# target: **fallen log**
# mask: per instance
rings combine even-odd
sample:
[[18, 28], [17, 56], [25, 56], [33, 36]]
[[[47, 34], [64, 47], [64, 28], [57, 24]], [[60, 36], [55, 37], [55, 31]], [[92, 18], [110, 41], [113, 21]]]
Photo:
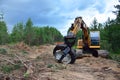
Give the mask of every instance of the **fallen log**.
[[109, 52], [106, 50], [98, 50], [98, 54], [100, 57], [107, 58], [109, 56]]

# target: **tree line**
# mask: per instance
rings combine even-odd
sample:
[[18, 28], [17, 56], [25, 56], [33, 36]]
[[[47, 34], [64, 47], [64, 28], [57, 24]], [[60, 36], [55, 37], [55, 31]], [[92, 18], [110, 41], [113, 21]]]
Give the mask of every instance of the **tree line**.
[[114, 6], [117, 10], [116, 11], [112, 11], [114, 12], [112, 13], [116, 15], [116, 19], [112, 20], [109, 18], [108, 19], [104, 24], [98, 23], [96, 18], [95, 17], [91, 25], [90, 29], [91, 31], [98, 30], [100, 31], [100, 39], [101, 37], [100, 41], [101, 39], [100, 44], [102, 49], [106, 49], [112, 52], [119, 53], [120, 53], [120, 0], [119, 0], [119, 4]]
[[50, 44], [55, 42], [57, 41], [61, 41], [63, 40], [63, 36], [62, 35], [55, 27], [46, 26], [40, 27], [42, 26], [33, 26], [32, 20], [29, 18], [26, 23], [27, 24], [22, 24], [24, 23], [20, 22], [14, 25], [12, 32], [10, 33], [7, 32], [7, 26], [5, 22], [6, 21], [0, 21], [0, 43], [1, 45], [9, 43], [12, 43], [23, 42], [29, 45], [39, 45], [43, 44], [50, 43]]

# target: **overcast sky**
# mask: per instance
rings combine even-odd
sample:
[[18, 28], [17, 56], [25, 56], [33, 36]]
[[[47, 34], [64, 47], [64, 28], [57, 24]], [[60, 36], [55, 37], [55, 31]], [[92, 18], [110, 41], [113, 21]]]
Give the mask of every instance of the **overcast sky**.
[[101, 23], [105, 22], [108, 18], [109, 16], [111, 19], [115, 19], [116, 16], [111, 12], [117, 9], [114, 8], [114, 5], [118, 4], [118, 0], [0, 0], [0, 11], [4, 12], [4, 19], [7, 24], [9, 32], [10, 31], [11, 31], [14, 25], [19, 22], [26, 22], [28, 18], [31, 18], [35, 26], [53, 26], [57, 28], [63, 35], [66, 35], [66, 32], [67, 30], [74, 21], [74, 18], [80, 16], [82, 16], [84, 21], [85, 21], [88, 26], [90, 26], [90, 25], [93, 20], [95, 16], [99, 23]]

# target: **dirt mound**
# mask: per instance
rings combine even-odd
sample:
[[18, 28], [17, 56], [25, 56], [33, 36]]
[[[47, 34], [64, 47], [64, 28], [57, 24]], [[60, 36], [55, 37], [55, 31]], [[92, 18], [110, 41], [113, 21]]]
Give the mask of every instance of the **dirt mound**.
[[19, 42], [21, 43], [17, 43], [14, 47], [15, 49], [24, 50], [30, 51], [30, 47], [26, 44], [23, 42]]
[[[20, 43], [15, 45], [14, 44], [14, 48], [10, 46], [0, 46], [0, 49], [4, 49], [6, 53], [7, 54], [1, 54], [0, 52], [0, 80], [120, 80], [120, 64], [115, 61], [99, 57], [100, 58], [95, 58], [91, 56], [83, 57], [79, 59], [76, 60], [75, 64], [62, 64], [56, 63], [56, 62], [52, 53], [53, 49], [56, 46], [54, 45], [45, 45], [29, 47], [29, 46], [23, 43]], [[28, 53], [25, 53], [26, 52]]]

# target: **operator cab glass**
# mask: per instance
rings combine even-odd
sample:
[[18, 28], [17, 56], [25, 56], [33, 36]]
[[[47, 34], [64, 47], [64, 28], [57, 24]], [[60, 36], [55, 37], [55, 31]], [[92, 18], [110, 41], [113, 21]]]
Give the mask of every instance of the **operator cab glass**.
[[98, 31], [91, 31], [90, 34], [91, 42], [91, 46], [99, 46], [100, 44], [100, 32]]

